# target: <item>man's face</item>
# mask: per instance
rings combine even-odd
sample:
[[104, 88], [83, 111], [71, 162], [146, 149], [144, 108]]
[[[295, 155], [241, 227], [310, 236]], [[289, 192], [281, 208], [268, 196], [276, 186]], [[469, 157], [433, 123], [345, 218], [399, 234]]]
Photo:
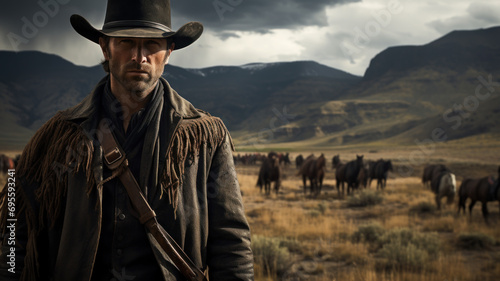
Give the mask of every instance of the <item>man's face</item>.
[[167, 48], [167, 43], [166, 39], [141, 38], [110, 38], [108, 46], [103, 48], [105, 59], [109, 60], [109, 68], [111, 76], [111, 83], [112, 91], [124, 91], [135, 94], [139, 97], [143, 97], [149, 94], [153, 89], [164, 70], [164, 67], [167, 63], [172, 50]]

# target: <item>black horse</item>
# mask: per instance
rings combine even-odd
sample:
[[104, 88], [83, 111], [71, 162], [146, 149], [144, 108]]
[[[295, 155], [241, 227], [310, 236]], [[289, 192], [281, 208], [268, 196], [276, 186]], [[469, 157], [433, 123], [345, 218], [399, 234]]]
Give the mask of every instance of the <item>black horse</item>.
[[284, 154], [280, 154], [278, 155], [279, 157], [279, 163], [284, 165], [284, 167], [287, 167], [290, 163], [291, 165], [290, 157], [289, 159], [289, 154], [288, 152]]
[[299, 154], [296, 158], [295, 160], [296, 164], [296, 168], [299, 169], [300, 169], [304, 161], [304, 156], [303, 158], [302, 154]]
[[430, 188], [431, 186], [431, 182], [434, 177], [439, 174], [446, 171], [450, 171], [445, 165], [441, 164], [430, 164], [425, 167], [423, 173], [422, 177], [422, 181], [423, 185]]
[[356, 160], [353, 160], [349, 162], [345, 165], [345, 180], [347, 183], [347, 194], [349, 195], [351, 191], [352, 191], [359, 186], [358, 178], [361, 168], [362, 170], [363, 164], [363, 155], [359, 156], [360, 155], [356, 155]]
[[275, 181], [275, 191], [278, 195], [280, 184], [280, 177], [281, 173], [279, 163], [279, 158], [277, 154], [271, 151], [265, 159], [264, 159], [260, 169], [257, 184], [260, 188], [261, 193], [263, 185], [264, 186], [266, 194], [270, 194], [271, 190], [271, 182]]
[[387, 160], [379, 159], [371, 166], [370, 173], [371, 171], [370, 175], [369, 186], [371, 183], [372, 179], [377, 179], [377, 190], [378, 190], [380, 186], [380, 189], [384, 189], [386, 185], [388, 174], [389, 171], [393, 171], [393, 168], [391, 160]]

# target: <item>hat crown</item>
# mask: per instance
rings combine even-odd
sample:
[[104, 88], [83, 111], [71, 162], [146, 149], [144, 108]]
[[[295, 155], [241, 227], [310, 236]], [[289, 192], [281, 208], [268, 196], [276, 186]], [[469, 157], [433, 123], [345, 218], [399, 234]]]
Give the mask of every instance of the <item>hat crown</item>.
[[105, 36], [114, 37], [153, 38], [171, 38], [175, 45], [174, 49], [177, 50], [190, 45], [200, 37], [203, 31], [203, 24], [193, 21], [185, 24], [176, 31], [172, 30], [171, 23], [170, 0], [108, 0], [104, 24], [101, 30], [95, 28], [82, 16], [75, 14], [71, 16], [70, 21], [76, 32], [88, 39], [98, 44], [101, 37]]
[[108, 0], [104, 26], [109, 23], [118, 22], [124, 22], [131, 21], [136, 22], [140, 21], [157, 23], [165, 26], [171, 28], [170, 0]]

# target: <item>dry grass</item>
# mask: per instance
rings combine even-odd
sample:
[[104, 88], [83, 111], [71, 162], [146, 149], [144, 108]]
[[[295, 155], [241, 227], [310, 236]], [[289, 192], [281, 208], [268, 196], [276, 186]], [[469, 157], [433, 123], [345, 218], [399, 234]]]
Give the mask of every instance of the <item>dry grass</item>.
[[[433, 280], [437, 281], [450, 280], [496, 280], [500, 270], [500, 256], [499, 252], [500, 230], [495, 226], [500, 220], [498, 203], [489, 203], [490, 217], [492, 222], [490, 226], [484, 223], [479, 207], [475, 208], [471, 218], [456, 214], [456, 198], [454, 204], [439, 211], [431, 206], [435, 206], [434, 197], [431, 191], [423, 187], [418, 177], [400, 177], [392, 175], [385, 190], [380, 192], [382, 203], [363, 207], [349, 207], [348, 196], [338, 196], [331, 168], [327, 170], [325, 186], [321, 195], [313, 197], [303, 192], [301, 179], [295, 175], [295, 167], [289, 167], [284, 170], [285, 178], [280, 194], [262, 195], [255, 186], [258, 166], [237, 166], [238, 175], [244, 195], [244, 202], [248, 219], [251, 226], [252, 234], [284, 241], [293, 241], [290, 252], [292, 264], [280, 276], [263, 271], [263, 265], [255, 263], [256, 280], [393, 280], [422, 281]], [[437, 251], [423, 252], [416, 246], [388, 242], [385, 252], [373, 243], [352, 239], [361, 227], [374, 224], [388, 233], [401, 229], [408, 229], [423, 241], [433, 241]], [[489, 249], [463, 249], [459, 243], [459, 236], [470, 233], [481, 233], [493, 239], [494, 244], [485, 237]], [[396, 251], [412, 257], [404, 267], [387, 266], [398, 264], [396, 255], [389, 255]], [[376, 189], [372, 182], [371, 191]], [[391, 258], [396, 259], [388, 263]]]
[[[475, 280], [482, 281], [497, 280], [500, 272], [500, 230], [497, 226], [500, 221], [498, 202], [489, 202], [490, 226], [484, 223], [478, 203], [470, 216], [456, 215], [456, 202], [438, 211], [435, 207], [433, 192], [422, 186], [420, 179], [422, 166], [415, 167], [414, 173], [409, 176], [391, 172], [386, 189], [380, 192], [382, 203], [360, 207], [349, 207], [348, 196], [339, 196], [335, 188], [334, 171], [328, 165], [323, 191], [318, 197], [304, 195], [301, 179], [295, 175], [295, 167], [284, 168], [284, 177], [279, 194], [263, 195], [256, 186], [258, 166], [237, 166], [238, 177], [242, 191], [247, 216], [253, 236], [262, 241], [273, 241], [268, 254], [272, 260], [276, 251], [290, 260], [283, 268], [274, 263], [272, 268], [256, 260], [255, 265], [255, 281], [304, 280], [318, 281], [322, 280], [373, 281], [383, 280], [394, 281], [464, 281]], [[375, 225], [384, 233], [406, 228], [417, 234], [437, 236], [440, 243], [438, 253], [432, 253], [432, 258], [420, 261], [422, 266], [393, 269], [383, 265], [387, 258], [377, 242], [381, 236], [377, 235], [369, 241], [353, 238], [365, 225]], [[474, 147], [465, 156], [473, 159], [473, 164], [468, 164], [466, 159], [457, 157], [451, 153], [456, 147], [453, 142], [443, 150], [437, 150], [432, 159], [438, 162], [451, 161], [450, 166], [464, 175], [467, 170], [476, 177], [491, 173], [484, 171], [484, 167], [493, 168], [499, 160], [497, 154]], [[364, 154], [367, 159], [396, 159], [403, 154], [413, 152], [412, 148], [389, 151], [375, 145], [370, 153]], [[391, 243], [386, 249], [425, 255], [411, 247], [404, 248]], [[343, 160], [354, 157], [357, 153], [346, 148], [341, 151]], [[327, 159], [331, 159], [338, 151], [325, 152]], [[0, 174], [0, 188], [5, 184], [6, 176]], [[476, 247], [474, 243], [485, 243], [486, 247]], [[470, 243], [471, 247], [465, 249], [463, 243]], [[313, 152], [299, 152], [305, 156]], [[298, 155], [297, 151], [291, 154], [292, 158]], [[376, 190], [373, 181], [370, 190]]]

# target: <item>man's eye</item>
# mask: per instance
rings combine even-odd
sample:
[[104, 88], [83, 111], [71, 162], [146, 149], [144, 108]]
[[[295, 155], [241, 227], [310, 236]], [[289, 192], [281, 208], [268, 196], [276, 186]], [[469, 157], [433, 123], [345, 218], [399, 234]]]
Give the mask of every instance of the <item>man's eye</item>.
[[146, 42], [148, 45], [159, 45], [161, 44], [157, 41], [154, 40], [150, 40]]

